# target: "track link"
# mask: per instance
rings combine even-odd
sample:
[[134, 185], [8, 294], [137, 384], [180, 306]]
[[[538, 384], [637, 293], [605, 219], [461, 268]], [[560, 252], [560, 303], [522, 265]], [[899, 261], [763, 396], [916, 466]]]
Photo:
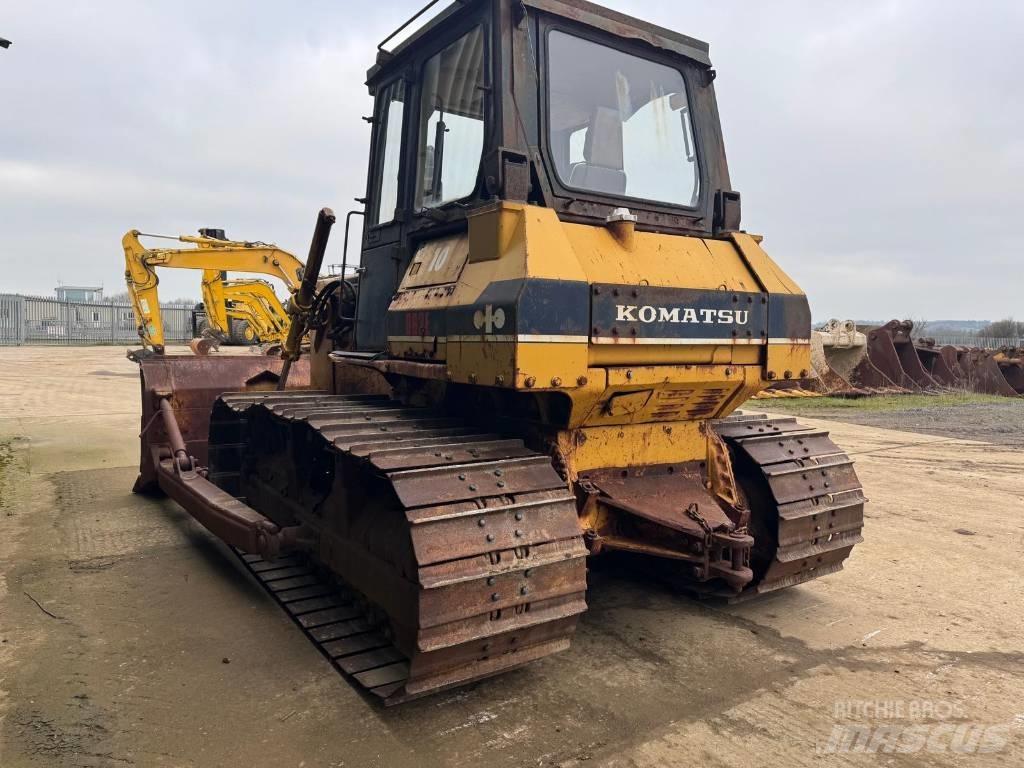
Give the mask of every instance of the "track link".
[[547, 457], [528, 450], [522, 442], [480, 432], [460, 419], [406, 406], [384, 397], [300, 392], [224, 395], [215, 407], [210, 440], [210, 479], [281, 525], [303, 524], [314, 543], [308, 557], [267, 562], [247, 555], [242, 560], [335, 666], [389, 705], [502, 673], [567, 648], [579, 615], [586, 609], [586, 555], [574, 499]]
[[338, 670], [372, 693], [383, 698], [389, 697], [409, 676], [409, 661], [387, 637], [380, 622], [357, 593], [339, 584], [304, 557], [295, 555], [268, 561], [257, 555], [238, 554], [245, 567], [289, 615], [312, 642]]
[[[800, 425], [794, 418], [772, 419], [762, 415], [745, 415], [718, 422], [714, 429], [728, 443], [740, 468], [746, 470], [747, 493], [754, 519], [761, 518], [764, 530], [754, 530], [756, 554], [761, 558], [755, 573], [758, 579], [741, 596], [746, 597], [790, 587], [839, 571], [855, 546], [863, 541], [864, 506], [867, 501], [851, 460], [829, 437], [829, 433]], [[777, 510], [777, 524], [772, 523], [772, 509]]]

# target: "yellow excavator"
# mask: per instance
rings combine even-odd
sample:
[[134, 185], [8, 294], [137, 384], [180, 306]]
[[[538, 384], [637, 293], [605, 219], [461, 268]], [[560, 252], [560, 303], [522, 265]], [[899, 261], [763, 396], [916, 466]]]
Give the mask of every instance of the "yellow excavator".
[[[203, 302], [194, 314], [193, 327], [196, 332], [191, 347], [196, 354], [207, 354], [225, 341], [261, 345], [270, 350], [278, 348], [287, 334], [290, 319], [284, 306], [269, 282], [255, 279], [228, 280], [224, 271], [204, 270], [202, 281]], [[237, 333], [236, 324], [242, 327]]]
[[[165, 492], [238, 553], [246, 568], [338, 670], [388, 705], [488, 678], [566, 649], [587, 603], [587, 557], [612, 557], [696, 595], [727, 600], [753, 598], [837, 572], [861, 538], [865, 497], [851, 460], [823, 431], [783, 419], [737, 414], [737, 409], [771, 382], [805, 378], [810, 370], [811, 317], [806, 295], [741, 224], [741, 198], [730, 180], [707, 43], [580, 0], [458, 0], [393, 46], [383, 41], [367, 82], [375, 102], [359, 277], [316, 282], [334, 215], [320, 212], [305, 275], [292, 301], [291, 343], [308, 327], [316, 334], [307, 359], [288, 342], [282, 359], [156, 357], [142, 361], [142, 457], [137, 492]], [[714, 639], [694, 648], [714, 685]]]
[[[122, 240], [126, 265], [126, 280], [144, 349], [162, 355], [166, 349], [159, 301], [157, 268], [201, 270], [203, 304], [207, 320], [207, 331], [192, 342], [192, 351], [205, 356], [231, 335], [231, 320], [243, 321], [247, 338], [255, 343], [278, 346], [285, 340], [289, 324], [289, 314], [269, 282], [255, 279], [227, 280], [228, 271], [262, 274], [281, 279], [291, 295], [301, 282], [305, 266], [295, 256], [272, 245], [258, 242], [237, 242], [227, 240], [222, 230], [203, 229], [198, 236], [175, 236], [146, 235], [136, 230], [128, 232]], [[141, 241], [142, 237], [169, 239], [193, 245], [192, 248], [146, 248]]]

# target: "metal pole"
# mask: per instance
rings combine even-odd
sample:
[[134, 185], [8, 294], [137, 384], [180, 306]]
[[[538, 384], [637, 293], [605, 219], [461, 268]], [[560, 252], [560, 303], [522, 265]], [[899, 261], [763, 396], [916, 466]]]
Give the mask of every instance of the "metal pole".
[[315, 296], [317, 283], [329, 240], [331, 230], [337, 218], [331, 209], [325, 208], [319, 212], [301, 284], [289, 301], [289, 313], [292, 317], [288, 336], [283, 345], [282, 355], [283, 363], [281, 375], [277, 387], [277, 391], [283, 391], [286, 387], [292, 365], [300, 357], [302, 339], [306, 332], [312, 303]]
[[27, 308], [28, 304], [24, 296], [20, 298], [16, 306], [16, 321], [18, 324], [19, 333], [18, 342], [19, 346], [25, 344], [28, 333], [28, 312]]

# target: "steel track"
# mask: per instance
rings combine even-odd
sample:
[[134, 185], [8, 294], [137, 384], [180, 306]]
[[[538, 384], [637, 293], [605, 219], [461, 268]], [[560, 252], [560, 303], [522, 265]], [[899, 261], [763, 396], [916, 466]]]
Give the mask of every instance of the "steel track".
[[586, 555], [574, 500], [546, 457], [532, 452], [520, 442], [478, 432], [460, 420], [375, 397], [296, 393], [225, 395], [217, 405], [211, 432], [211, 480], [273, 519], [297, 519], [313, 531], [315, 559], [269, 563], [252, 556], [242, 557], [247, 567], [337, 668], [390, 705], [501, 673], [567, 648], [579, 615], [586, 609]]

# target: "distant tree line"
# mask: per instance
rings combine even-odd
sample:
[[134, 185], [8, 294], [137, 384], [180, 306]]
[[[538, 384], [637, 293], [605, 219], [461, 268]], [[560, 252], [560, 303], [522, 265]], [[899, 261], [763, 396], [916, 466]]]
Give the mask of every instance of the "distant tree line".
[[1024, 322], [1015, 321], [1012, 317], [991, 323], [977, 332], [979, 338], [1020, 338], [1024, 337]]

